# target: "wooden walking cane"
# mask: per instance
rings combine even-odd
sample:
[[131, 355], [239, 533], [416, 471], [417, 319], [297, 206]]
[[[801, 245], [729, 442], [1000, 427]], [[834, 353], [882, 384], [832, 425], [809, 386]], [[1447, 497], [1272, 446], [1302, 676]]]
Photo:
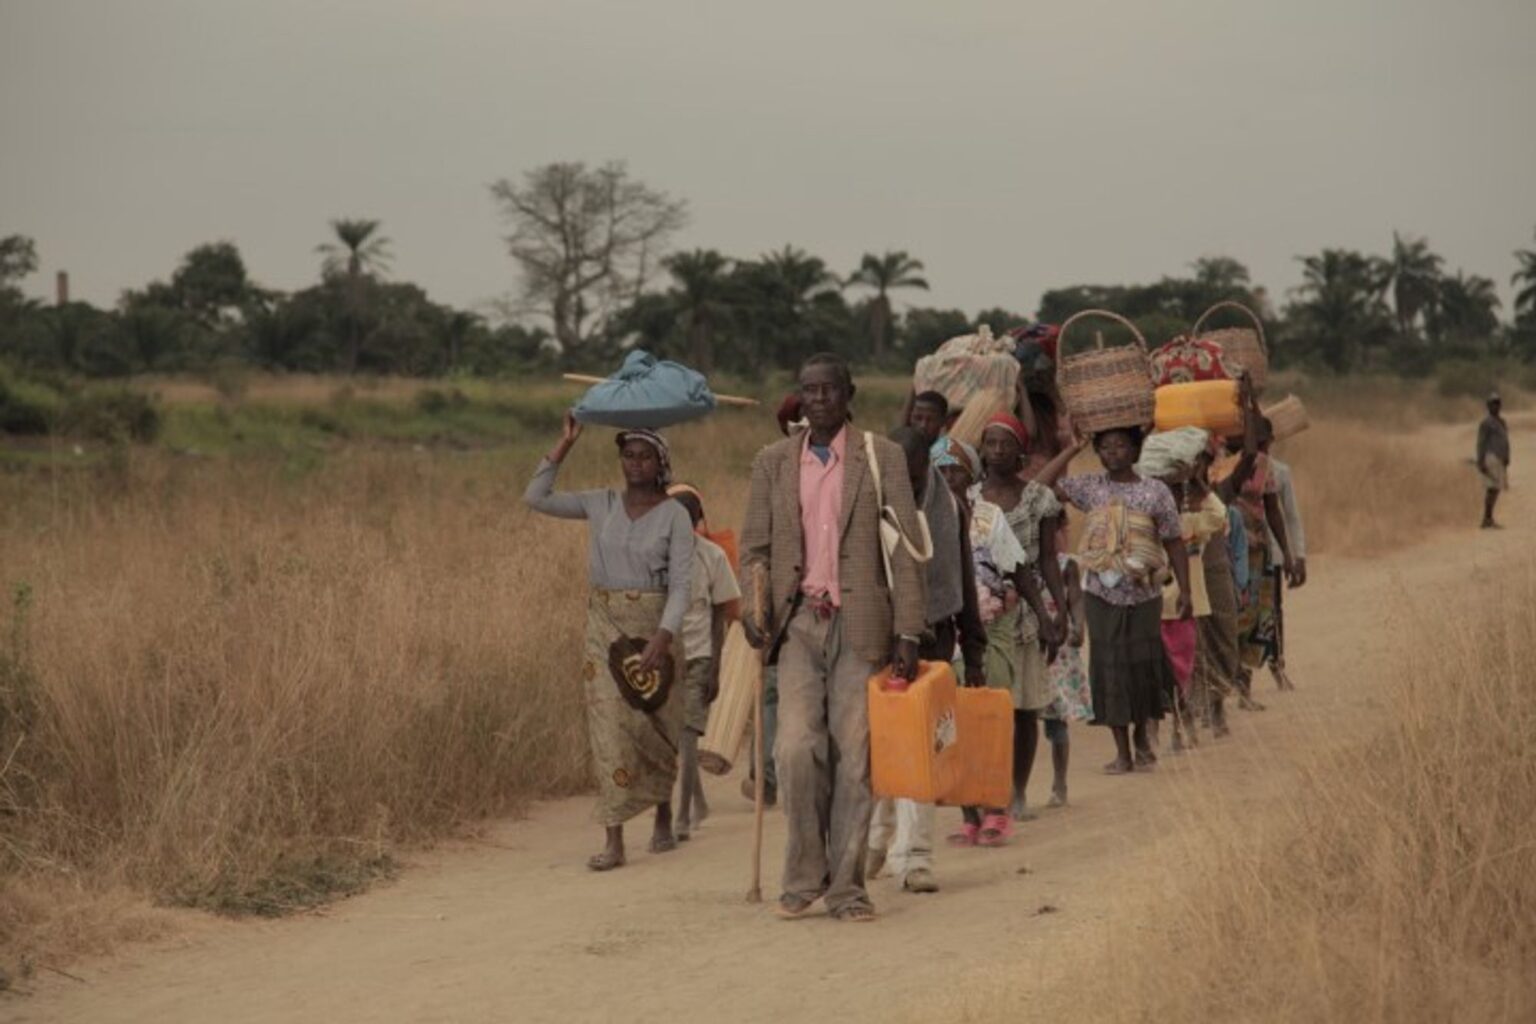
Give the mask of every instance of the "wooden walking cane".
[[[764, 664], [757, 673], [754, 685], [754, 842], [751, 863], [752, 879], [746, 898], [749, 903], [762, 903], [761, 866], [765, 810], [765, 778], [764, 721], [765, 705]], [[764, 610], [768, 599], [764, 567], [759, 563], [752, 566], [750, 584], [753, 595], [753, 626], [760, 637], [766, 635], [766, 616]], [[758, 652], [766, 664], [767, 651]]]
[[754, 825], [754, 843], [752, 859], [752, 882], [747, 895], [747, 903], [762, 903], [761, 876], [761, 861], [765, 813], [764, 742], [763, 714], [765, 697], [763, 675], [759, 671], [755, 685], [754, 734], [754, 800], [755, 804]]

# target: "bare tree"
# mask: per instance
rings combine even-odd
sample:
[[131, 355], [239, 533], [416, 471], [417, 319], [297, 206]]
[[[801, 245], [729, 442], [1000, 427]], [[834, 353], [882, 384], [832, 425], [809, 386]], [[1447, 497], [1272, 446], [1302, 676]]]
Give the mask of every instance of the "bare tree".
[[616, 308], [639, 294], [671, 235], [686, 223], [687, 204], [630, 177], [624, 163], [615, 161], [593, 169], [580, 162], [552, 163], [525, 173], [519, 185], [503, 178], [490, 188], [512, 230], [505, 240], [521, 274], [519, 310], [549, 318], [555, 338], [567, 354], [578, 351], [599, 334]]

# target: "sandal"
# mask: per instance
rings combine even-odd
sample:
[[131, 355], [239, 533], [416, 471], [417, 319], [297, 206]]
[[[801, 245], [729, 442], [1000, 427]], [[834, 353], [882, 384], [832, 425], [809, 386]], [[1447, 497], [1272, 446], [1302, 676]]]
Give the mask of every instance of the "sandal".
[[776, 909], [776, 913], [781, 919], [790, 920], [800, 918], [809, 912], [821, 895], [808, 896], [796, 893], [784, 893], [779, 898]]
[[1008, 819], [1005, 814], [990, 814], [984, 818], [977, 842], [978, 846], [994, 848], [1006, 845], [1010, 829]]
[[876, 911], [871, 905], [859, 903], [844, 906], [832, 911], [830, 916], [834, 921], [844, 923], [870, 923], [877, 919]]
[[965, 822], [960, 829], [946, 837], [946, 842], [953, 847], [971, 847], [977, 845], [978, 836], [981, 826]]
[[1135, 764], [1123, 762], [1117, 759], [1104, 765], [1103, 772], [1108, 775], [1120, 775], [1132, 773]]

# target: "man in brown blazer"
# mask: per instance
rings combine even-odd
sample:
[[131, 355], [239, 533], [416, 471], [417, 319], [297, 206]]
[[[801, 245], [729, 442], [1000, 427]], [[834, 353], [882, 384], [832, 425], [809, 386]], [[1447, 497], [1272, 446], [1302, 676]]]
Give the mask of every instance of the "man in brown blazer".
[[[807, 430], [763, 449], [755, 459], [742, 542], [743, 576], [766, 573], [767, 587], [749, 587], [746, 621], [763, 626], [753, 639], [779, 674], [778, 732], [775, 747], [779, 796], [789, 828], [779, 915], [789, 918], [803, 916], [823, 895], [834, 920], [872, 921], [875, 912], [865, 889], [864, 858], [872, 807], [866, 686], [869, 676], [889, 662], [906, 678], [914, 677], [926, 610], [922, 569], [900, 544], [891, 557], [892, 580], [886, 580], [879, 529], [880, 506], [862, 432], [853, 428], [849, 408], [855, 390], [846, 361], [825, 353], [806, 360], [798, 380]], [[878, 435], [872, 442], [885, 501], [909, 537], [921, 536], [903, 450]], [[766, 609], [751, 606], [765, 590]]]

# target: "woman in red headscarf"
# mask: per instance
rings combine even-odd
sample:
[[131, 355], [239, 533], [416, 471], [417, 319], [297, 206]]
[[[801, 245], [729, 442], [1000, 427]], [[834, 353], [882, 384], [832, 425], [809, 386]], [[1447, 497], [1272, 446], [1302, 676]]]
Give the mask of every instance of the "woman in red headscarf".
[[[978, 487], [979, 496], [1001, 510], [1024, 552], [1025, 566], [1038, 592], [1042, 583], [1060, 611], [1068, 607], [1055, 548], [1056, 527], [1063, 510], [1052, 489], [1021, 477], [1031, 437], [1021, 421], [1008, 413], [999, 413], [988, 422], [981, 439], [983, 477]], [[1020, 659], [1012, 684], [1015, 712], [1012, 818], [1019, 821], [1034, 816], [1025, 810], [1025, 793], [1038, 745], [1038, 715], [1053, 702], [1047, 662], [1066, 632], [1064, 610], [1054, 618], [1045, 614], [1043, 606], [1020, 608]]]

